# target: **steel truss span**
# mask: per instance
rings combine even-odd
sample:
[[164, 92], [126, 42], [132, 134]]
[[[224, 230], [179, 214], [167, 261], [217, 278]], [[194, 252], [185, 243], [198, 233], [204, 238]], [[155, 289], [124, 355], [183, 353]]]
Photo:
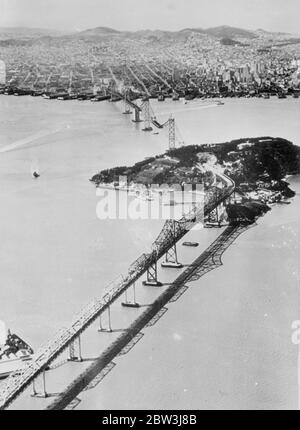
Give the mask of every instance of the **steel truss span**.
[[217, 174], [216, 178], [218, 186], [212, 187], [205, 193], [204, 202], [204, 207], [196, 207], [186, 216], [177, 221], [171, 220], [167, 220], [157, 239], [152, 246], [152, 252], [148, 254], [142, 254], [129, 268], [128, 272], [125, 276], [121, 276], [106, 287], [105, 291], [102, 297], [92, 301], [76, 316], [68, 327], [59, 331], [56, 336], [38, 350], [31, 361], [23, 368], [11, 374], [6, 381], [0, 394], [0, 410], [5, 409], [41, 374], [45, 371], [56, 358], [61, 354], [117, 299], [152, 266], [164, 255], [192, 228], [200, 221], [223, 202], [229, 199], [235, 189], [235, 185], [233, 181], [225, 175]]

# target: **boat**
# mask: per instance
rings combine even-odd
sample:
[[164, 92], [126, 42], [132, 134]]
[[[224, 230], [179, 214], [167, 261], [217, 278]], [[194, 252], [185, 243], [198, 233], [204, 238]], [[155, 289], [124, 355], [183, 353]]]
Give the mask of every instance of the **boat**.
[[6, 332], [5, 324], [1, 322], [2, 330], [0, 342], [0, 379], [3, 379], [7, 377], [12, 373], [23, 368], [27, 362], [31, 361], [34, 353], [33, 349], [24, 341], [17, 335], [11, 333], [9, 329]]
[[183, 246], [194, 247], [198, 247], [199, 245], [199, 243], [197, 242], [183, 242], [182, 246], [183, 244]]
[[35, 170], [32, 174], [33, 178], [37, 179], [38, 178], [40, 177], [40, 174], [37, 172]]
[[189, 93], [185, 95], [185, 99], [186, 101], [190, 101], [195, 99], [195, 94], [191, 93]]
[[275, 203], [277, 204], [282, 204], [289, 205], [292, 203], [289, 201], [280, 200]]

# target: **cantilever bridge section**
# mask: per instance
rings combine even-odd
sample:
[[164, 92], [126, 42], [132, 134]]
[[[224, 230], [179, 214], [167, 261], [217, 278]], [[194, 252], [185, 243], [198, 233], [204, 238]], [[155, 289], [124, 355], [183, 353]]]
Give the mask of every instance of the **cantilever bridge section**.
[[107, 287], [103, 296], [90, 302], [73, 320], [69, 327], [59, 331], [55, 337], [44, 346], [40, 348], [29, 363], [23, 368], [10, 375], [0, 393], [0, 409], [2, 410], [8, 407], [39, 375], [44, 373], [52, 362], [69, 347], [73, 345], [75, 340], [103, 313], [132, 285], [142, 276], [186, 234], [193, 227], [222, 203], [228, 200], [235, 190], [235, 184], [231, 179], [222, 174], [216, 174], [217, 186], [211, 188], [205, 193], [204, 200], [204, 207], [197, 207], [187, 216], [177, 221], [167, 220], [157, 239], [153, 244], [151, 253], [140, 256], [130, 267], [127, 275], [114, 282]]

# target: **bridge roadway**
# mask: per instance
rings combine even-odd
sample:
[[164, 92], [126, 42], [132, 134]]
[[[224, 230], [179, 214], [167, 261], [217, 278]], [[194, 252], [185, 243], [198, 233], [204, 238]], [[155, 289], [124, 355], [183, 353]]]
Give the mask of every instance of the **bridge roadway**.
[[128, 344], [132, 343], [139, 334], [164, 307], [168, 303], [185, 288], [185, 284], [200, 272], [200, 276], [221, 264], [221, 256], [238, 236], [248, 229], [248, 226], [229, 226], [205, 251], [188, 266], [152, 304], [148, 305], [145, 311], [99, 356], [92, 365], [91, 365], [70, 384], [47, 408], [49, 410], [61, 410], [66, 408], [93, 380], [101, 372], [125, 349]]
[[154, 243], [151, 254], [144, 254], [135, 261], [130, 267], [127, 276], [109, 285], [106, 289], [102, 298], [93, 300], [74, 319], [69, 327], [61, 330], [58, 333], [49, 343], [39, 349], [30, 362], [23, 368], [10, 375], [3, 387], [0, 393], [0, 410], [7, 408], [38, 376], [44, 372], [57, 357], [61, 354], [103, 313], [110, 308], [111, 304], [127, 291], [130, 286], [146, 273], [146, 271], [162, 257], [169, 250], [192, 228], [200, 221], [223, 202], [227, 200], [235, 190], [235, 185], [233, 181], [224, 175], [217, 174], [217, 179], [221, 188], [214, 187], [205, 193], [204, 203], [204, 207], [199, 207], [189, 216], [185, 217], [180, 220], [175, 222], [167, 221], [157, 239]]

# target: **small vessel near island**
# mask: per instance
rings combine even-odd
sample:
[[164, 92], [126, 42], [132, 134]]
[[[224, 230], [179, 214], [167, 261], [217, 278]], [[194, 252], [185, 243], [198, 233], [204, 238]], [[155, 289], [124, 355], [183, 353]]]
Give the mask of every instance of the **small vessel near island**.
[[31, 170], [30, 168], [31, 174], [33, 179], [38, 179], [40, 176], [39, 169], [38, 164], [39, 166], [38, 160], [33, 160], [31, 166]]
[[279, 92], [277, 96], [278, 98], [279, 99], [286, 99], [287, 97], [285, 93], [281, 92], [280, 93]]
[[284, 200], [280, 200], [275, 203], [278, 204], [290, 205], [292, 203], [289, 201]]
[[17, 370], [21, 369], [25, 366], [28, 361], [32, 360], [34, 352], [30, 346], [17, 335], [10, 332], [10, 330], [6, 330], [6, 326], [4, 322], [0, 322], [0, 379], [4, 379]]
[[39, 178], [40, 176], [41, 175], [37, 172], [35, 170], [32, 174], [32, 177], [35, 179]]
[[182, 246], [183, 244], [183, 246], [192, 247], [198, 247], [199, 245], [199, 243], [197, 242], [183, 242]]

